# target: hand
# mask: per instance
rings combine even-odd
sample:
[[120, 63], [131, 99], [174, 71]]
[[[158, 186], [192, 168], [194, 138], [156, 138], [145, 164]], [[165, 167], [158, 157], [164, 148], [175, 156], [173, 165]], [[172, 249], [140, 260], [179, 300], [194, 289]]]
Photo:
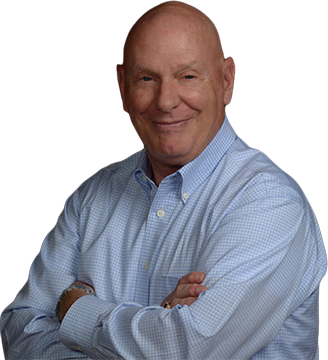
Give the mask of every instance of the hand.
[[186, 305], [190, 306], [198, 297], [201, 292], [207, 289], [207, 286], [199, 285], [205, 278], [206, 274], [202, 272], [192, 272], [180, 278], [176, 287], [173, 292], [166, 297], [163, 301], [161, 305], [162, 307], [167, 302], [171, 302], [171, 309], [178, 304], [182, 305]]
[[[76, 288], [69, 291], [64, 297], [60, 303], [59, 312], [60, 322], [62, 322], [67, 312], [76, 300], [83, 296], [88, 295], [83, 289]], [[72, 283], [71, 286], [76, 285], [82, 285], [87, 287], [90, 288], [93, 293], [95, 293], [95, 291], [93, 287], [85, 283], [80, 281], [75, 281], [77, 282]]]

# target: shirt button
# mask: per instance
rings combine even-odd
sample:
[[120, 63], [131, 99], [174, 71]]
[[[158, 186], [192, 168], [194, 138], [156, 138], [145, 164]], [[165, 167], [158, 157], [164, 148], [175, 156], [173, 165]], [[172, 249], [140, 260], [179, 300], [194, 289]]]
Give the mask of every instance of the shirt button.
[[144, 182], [147, 182], [148, 181], [146, 177], [143, 175], [142, 178]]
[[189, 194], [188, 193], [184, 193], [183, 196], [183, 197], [186, 201], [189, 197]]
[[144, 266], [144, 269], [147, 270], [148, 270], [150, 265], [149, 262], [146, 262]]
[[164, 210], [160, 209], [162, 210], [158, 210], [157, 212], [157, 216], [160, 218], [164, 217], [165, 213]]

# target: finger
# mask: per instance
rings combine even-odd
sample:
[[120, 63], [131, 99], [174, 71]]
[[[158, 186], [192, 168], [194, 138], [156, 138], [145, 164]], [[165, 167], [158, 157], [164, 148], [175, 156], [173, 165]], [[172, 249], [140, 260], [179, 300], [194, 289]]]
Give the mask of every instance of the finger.
[[[180, 278], [176, 287], [173, 292], [168, 295], [161, 304], [162, 307], [166, 302], [171, 302], [174, 298], [197, 297], [203, 291], [208, 288], [205, 286], [198, 287], [198, 284], [202, 282], [205, 278], [206, 274], [203, 272], [192, 272]], [[184, 286], [191, 286], [190, 288]]]
[[162, 302], [160, 306], [162, 306], [163, 307], [168, 301], [170, 304], [173, 299], [169, 296], [165, 298]]
[[175, 298], [171, 303], [171, 308], [172, 308], [179, 304], [179, 305], [183, 306], [185, 305], [190, 306], [193, 302], [197, 300], [197, 297], [188, 297], [186, 298]]
[[206, 274], [203, 272], [198, 272], [194, 271], [196, 272], [192, 272], [186, 275], [181, 277], [178, 282], [178, 284], [194, 284], [192, 283], [200, 284], [205, 278]]
[[174, 298], [178, 298], [197, 297], [202, 292], [207, 289], [207, 287], [203, 285], [193, 284], [188, 284], [184, 285], [177, 285], [177, 286], [174, 292]]
[[164, 300], [162, 301], [161, 306], [165, 306], [163, 305], [167, 302], [171, 303], [176, 296], [175, 297], [176, 290], [176, 288], [174, 291], [167, 296], [166, 296]]
[[167, 302], [172, 302], [176, 298], [182, 299], [193, 298], [197, 299], [199, 294], [205, 290], [207, 290], [207, 287], [205, 286], [200, 285], [196, 284], [191, 284], [187, 285], [178, 285], [172, 293], [170, 294], [162, 301], [161, 306], [163, 306]]

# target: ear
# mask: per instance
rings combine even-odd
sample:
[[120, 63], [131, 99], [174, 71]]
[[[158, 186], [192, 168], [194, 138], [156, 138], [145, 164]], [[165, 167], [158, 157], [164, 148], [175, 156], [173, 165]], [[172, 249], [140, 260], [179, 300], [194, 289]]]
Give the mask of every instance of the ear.
[[117, 65], [117, 74], [118, 82], [120, 90], [121, 96], [123, 103], [123, 107], [126, 112], [128, 112], [126, 104], [125, 89], [125, 71], [123, 65]]
[[224, 93], [224, 104], [227, 105], [231, 102], [233, 90], [234, 81], [235, 77], [235, 65], [233, 59], [230, 57], [226, 59], [225, 58], [223, 67]]

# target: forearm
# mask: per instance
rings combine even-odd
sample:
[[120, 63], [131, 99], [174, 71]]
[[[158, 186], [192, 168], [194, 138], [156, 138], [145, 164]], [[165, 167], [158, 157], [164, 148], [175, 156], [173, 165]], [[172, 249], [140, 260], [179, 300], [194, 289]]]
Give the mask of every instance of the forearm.
[[[223, 256], [219, 256], [215, 250], [220, 239], [229, 236], [238, 241], [238, 231], [248, 223], [242, 217], [241, 224], [227, 220], [227, 225], [213, 235], [199, 261], [199, 267], [207, 274], [204, 284], [208, 287], [191, 306], [176, 306], [173, 310], [164, 309], [159, 306], [142, 306], [135, 303], [123, 303], [116, 305], [92, 296], [86, 296], [76, 301], [66, 315], [60, 331], [62, 341], [69, 347], [80, 346], [87, 355], [102, 358], [152, 359], [156, 358], [179, 359], [202, 359], [213, 358], [232, 359], [236, 358], [249, 359], [269, 343], [277, 336], [285, 321], [318, 287], [322, 274], [321, 265], [316, 263], [315, 248], [307, 236], [308, 230], [301, 208], [293, 203], [285, 203], [278, 213], [264, 212], [262, 208], [258, 215], [260, 220], [264, 215], [275, 220], [269, 227], [260, 227], [257, 232], [252, 232], [237, 246]], [[293, 210], [295, 216], [285, 223], [286, 214], [282, 211]], [[254, 239], [258, 245], [265, 241], [267, 246], [258, 246], [257, 251], [252, 251]], [[276, 224], [279, 224], [279, 233], [275, 234]], [[252, 214], [253, 221], [256, 214]]]
[[1, 330], [6, 358], [13, 359], [68, 359], [82, 357], [86, 358], [86, 355], [80, 352], [70, 350], [61, 343], [59, 337], [59, 322], [55, 315], [56, 304], [59, 296], [64, 289], [76, 280], [76, 266], [79, 255], [78, 245], [79, 241], [77, 230], [77, 217], [75, 209], [75, 194], [66, 201], [65, 208], [59, 218], [56, 226], [48, 235], [44, 241], [40, 253], [33, 262], [30, 272], [28, 281], [24, 287], [19, 293], [13, 303], [8, 306], [4, 311], [1, 318]]
[[59, 335], [59, 322], [55, 317], [47, 316], [42, 312], [31, 308], [22, 308], [20, 309], [6, 309], [2, 315], [1, 320], [1, 331], [3, 348], [6, 359], [61, 359], [88, 358], [85, 354], [68, 348], [60, 342]]
[[[61, 341], [70, 348], [74, 349], [78, 347], [89, 356], [96, 359], [154, 359], [159, 358], [184, 359], [183, 353], [186, 342], [180, 342], [181, 348], [177, 348], [176, 340], [180, 339], [184, 332], [181, 327], [181, 323], [175, 313], [179, 306], [171, 310], [158, 306], [143, 307], [135, 303], [123, 303], [118, 305], [112, 304], [98, 298], [90, 296], [86, 296], [76, 301], [67, 313], [62, 323], [60, 333]], [[188, 311], [187, 305], [183, 311]]]
[[60, 330], [61, 341], [71, 349], [81, 348], [84, 353], [93, 358], [100, 359], [173, 359], [195, 359], [220, 358], [224, 359], [243, 358], [249, 358], [270, 342], [279, 331], [285, 318], [289, 315], [291, 302], [294, 294], [285, 295], [281, 298], [277, 297], [263, 286], [260, 278], [251, 281], [224, 287], [217, 285], [200, 295], [199, 299], [190, 306], [177, 306], [171, 310], [156, 306], [143, 307], [134, 303], [123, 303], [116, 305], [92, 296], [85, 296], [76, 301], [66, 315]]

